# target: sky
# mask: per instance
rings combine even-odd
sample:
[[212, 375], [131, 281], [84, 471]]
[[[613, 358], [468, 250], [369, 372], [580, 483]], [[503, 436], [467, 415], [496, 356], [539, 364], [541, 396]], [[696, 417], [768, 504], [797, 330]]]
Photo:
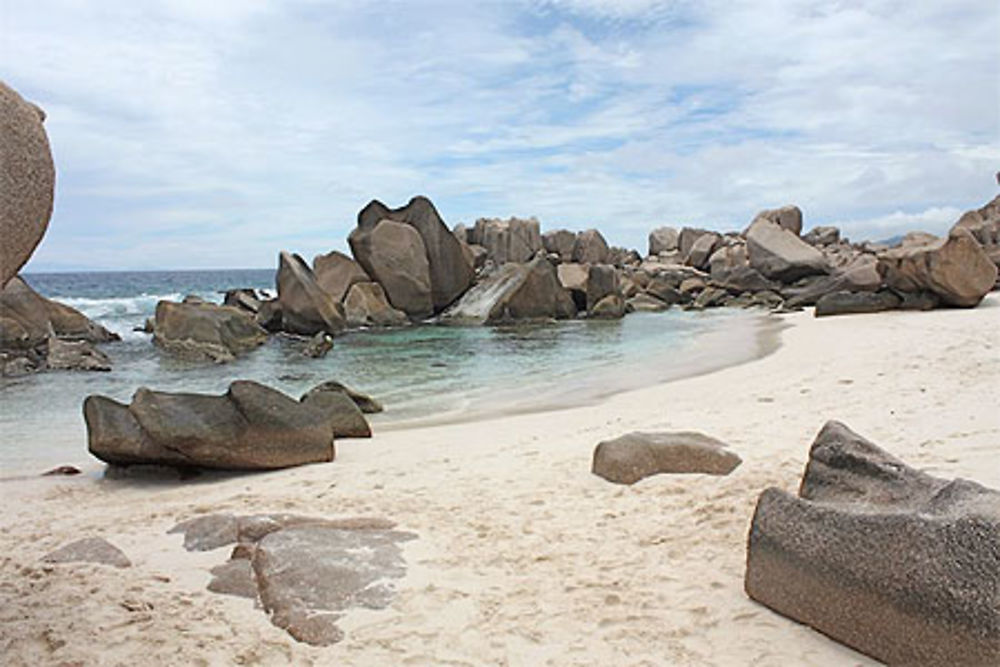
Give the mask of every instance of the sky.
[[56, 206], [48, 232], [26, 270], [273, 267], [282, 248], [311, 256], [345, 246], [359, 210], [373, 198], [398, 207], [418, 193], [431, 197], [449, 226], [481, 217], [537, 216], [544, 230], [599, 228], [610, 243], [645, 250], [648, 231], [662, 225], [741, 230], [759, 210], [795, 202], [804, 210], [805, 227], [835, 223], [851, 239], [881, 239], [916, 228], [941, 234], [965, 211], [996, 197], [1000, 149], [1000, 5], [992, 0], [726, 1], [593, 0], [453, 1], [186, 0], [126, 2], [90, 0], [0, 0], [0, 78], [48, 111], [47, 128], [57, 168]]

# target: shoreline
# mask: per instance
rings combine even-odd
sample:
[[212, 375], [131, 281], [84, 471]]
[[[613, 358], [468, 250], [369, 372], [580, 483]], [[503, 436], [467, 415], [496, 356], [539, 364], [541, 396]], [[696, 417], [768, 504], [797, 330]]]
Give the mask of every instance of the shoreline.
[[[49, 664], [71, 659], [115, 663], [146, 659], [162, 663], [283, 661], [304, 664], [627, 664], [875, 664], [858, 654], [751, 601], [742, 593], [746, 534], [757, 497], [767, 486], [795, 489], [813, 437], [827, 419], [838, 419], [915, 468], [943, 477], [962, 477], [1000, 488], [1000, 416], [995, 413], [995, 383], [1000, 374], [1000, 294], [991, 293], [977, 309], [887, 313], [815, 319], [810, 310], [782, 317], [781, 344], [772, 354], [709, 373], [616, 394], [594, 405], [469, 422], [393, 430], [380, 428], [372, 440], [340, 440], [334, 463], [190, 482], [138, 479], [35, 478], [2, 486], [10, 508], [0, 521], [8, 552], [0, 561], [1, 588], [16, 612], [0, 619], [0, 647], [25, 664]], [[350, 610], [340, 624], [347, 636], [342, 643], [321, 649], [297, 643], [270, 623], [250, 601], [205, 592], [209, 569], [225, 561], [228, 549], [188, 554], [167, 530], [180, 521], [207, 512], [257, 513], [279, 511], [315, 516], [381, 516], [420, 536], [405, 547], [408, 572], [388, 610]], [[588, 471], [595, 444], [633, 430], [697, 430], [727, 442], [744, 460], [729, 477], [655, 475], [628, 488], [606, 483]], [[100, 534], [127, 552], [134, 566], [123, 570], [83, 564], [40, 567], [37, 558], [69, 540]], [[141, 618], [121, 607], [124, 599], [149, 603]]]

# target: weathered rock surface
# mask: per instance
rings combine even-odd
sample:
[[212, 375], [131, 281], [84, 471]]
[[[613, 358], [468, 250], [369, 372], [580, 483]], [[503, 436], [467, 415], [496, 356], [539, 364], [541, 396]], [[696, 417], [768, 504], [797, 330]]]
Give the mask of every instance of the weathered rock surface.
[[0, 80], [0, 239], [0, 290], [7, 284], [27, 261], [45, 233], [52, 213], [55, 178], [55, 170], [46, 133], [43, 126], [44, 115], [39, 108], [26, 101], [15, 91]]
[[276, 278], [278, 295], [277, 300], [281, 313], [282, 329], [290, 333], [311, 336], [321, 331], [332, 335], [340, 332], [345, 328], [346, 323], [340, 303], [320, 287], [313, 272], [299, 255], [281, 251], [279, 258], [279, 267]]
[[185, 533], [185, 545], [202, 543], [195, 535], [211, 524], [227, 526], [226, 539], [212, 539], [213, 548], [238, 543], [231, 560], [212, 570], [214, 577], [207, 587], [212, 591], [256, 599], [275, 625], [285, 630], [297, 640], [319, 646], [334, 644], [345, 636], [336, 623], [351, 608], [383, 609], [391, 602], [395, 595], [393, 580], [403, 577], [406, 571], [400, 544], [416, 538], [415, 534], [392, 529], [394, 524], [383, 519], [355, 518], [329, 520], [283, 514], [245, 516], [211, 515], [182, 523], [169, 531]]
[[658, 312], [669, 309], [670, 305], [651, 295], [645, 293], [641, 293], [631, 297], [626, 300], [626, 312]]
[[233, 360], [239, 355], [254, 349], [266, 341], [266, 332], [256, 324], [252, 315], [246, 311], [233, 307], [202, 303], [178, 303], [161, 300], [157, 305], [153, 322], [153, 342], [163, 350], [186, 359], [211, 361], [217, 363], [225, 363]]
[[251, 288], [236, 289], [228, 290], [224, 293], [223, 305], [239, 308], [253, 314], [258, 313], [264, 300], [260, 294], [255, 290]]
[[577, 234], [572, 256], [572, 261], [583, 264], [599, 264], [606, 263], [609, 249], [608, 245], [604, 238], [598, 230], [594, 229], [589, 229]]
[[106, 397], [93, 395], [85, 399], [83, 409], [88, 431], [88, 446], [91, 453], [101, 460], [113, 465], [154, 464], [173, 466], [247, 470], [280, 468], [307, 463], [332, 461], [334, 457], [333, 428], [327, 415], [311, 406], [303, 404], [275, 390], [251, 381], [235, 381], [224, 395], [169, 393], [140, 388], [135, 394], [130, 405], [124, 405]]
[[627, 311], [626, 302], [623, 296], [619, 293], [615, 292], [607, 295], [595, 303], [588, 313], [588, 317], [592, 319], [619, 319], [623, 317]]
[[797, 206], [791, 205], [787, 205], [779, 208], [761, 211], [755, 217], [755, 221], [758, 219], [763, 219], [774, 223], [797, 236], [801, 233], [803, 221], [802, 211]]
[[358, 407], [365, 414], [371, 414], [383, 412], [383, 407], [381, 403], [369, 395], [355, 390], [337, 381], [330, 380], [320, 384], [310, 390], [303, 398], [315, 392], [330, 392], [337, 391], [342, 393], [349, 397]]
[[507, 263], [471, 289], [453, 306], [442, 315], [441, 321], [450, 324], [485, 324], [521, 320], [562, 319], [573, 317], [576, 312], [572, 297], [559, 281], [555, 267], [543, 257], [539, 257], [526, 264]]
[[794, 233], [764, 218], [758, 218], [750, 227], [747, 234], [747, 246], [750, 265], [767, 278], [784, 282], [790, 282], [809, 275], [827, 274], [828, 268], [827, 263], [821, 252], [803, 241]]
[[588, 267], [586, 286], [586, 303], [588, 311], [592, 311], [596, 304], [607, 296], [619, 293], [618, 276], [614, 267], [610, 265], [603, 265], [597, 264]]
[[655, 256], [661, 253], [674, 251], [678, 249], [678, 231], [672, 227], [659, 227], [650, 232], [648, 240], [648, 255]]
[[786, 304], [790, 307], [813, 305], [824, 295], [842, 291], [853, 292], [875, 292], [882, 286], [882, 280], [877, 269], [877, 262], [874, 256], [865, 254], [860, 256], [851, 264], [826, 276], [820, 276], [808, 285], [800, 289], [788, 289], [783, 291], [788, 296]]
[[[415, 228], [405, 223], [384, 219], [369, 227], [360, 225], [349, 235], [349, 243], [356, 259], [370, 276], [382, 286], [392, 306], [406, 313], [411, 320], [427, 318], [435, 312], [435, 305], [432, 296], [430, 267], [423, 239]], [[455, 239], [459, 254], [461, 249]]]
[[0, 292], [0, 348], [18, 346], [36, 346], [51, 336], [69, 340], [80, 340], [96, 343], [110, 342], [120, 340], [119, 336], [91, 320], [75, 309], [43, 297], [34, 290], [19, 276], [14, 276]]
[[47, 365], [49, 369], [60, 370], [110, 371], [112, 367], [110, 358], [90, 342], [82, 340], [72, 341], [52, 337], [47, 340]]
[[678, 234], [677, 249], [680, 255], [682, 261], [688, 257], [694, 245], [702, 236], [716, 233], [709, 230], [698, 228], [683, 227]]
[[593, 473], [611, 482], [629, 485], [652, 475], [664, 473], [700, 473], [718, 475], [727, 475], [741, 463], [740, 457], [726, 448], [724, 443], [701, 433], [691, 432], [679, 432], [649, 433], [633, 432], [615, 439], [599, 443], [594, 452], [592, 467]]
[[853, 648], [890, 665], [1000, 665], [1000, 493], [970, 481], [938, 479], [909, 467], [840, 423], [831, 421], [821, 430], [813, 444], [797, 498], [776, 488], [766, 489], [759, 498], [749, 534], [745, 586], [750, 597]]
[[324, 358], [334, 346], [334, 340], [332, 336], [325, 332], [317, 332], [308, 342], [302, 350], [303, 355], [313, 358]]
[[392, 307], [381, 285], [374, 282], [359, 282], [351, 286], [344, 301], [344, 309], [348, 325], [354, 327], [374, 327], [401, 326], [410, 323], [406, 313]]
[[519, 219], [513, 217], [507, 220], [482, 218], [477, 220], [469, 235], [470, 242], [486, 248], [488, 258], [498, 265], [508, 262], [528, 262], [544, 247], [540, 231], [540, 224], [537, 219]]
[[947, 238], [924, 243], [917, 242], [888, 250], [878, 255], [878, 271], [888, 287], [903, 292], [929, 291], [938, 295], [943, 303], [950, 306], [967, 307], [975, 306], [993, 287], [997, 279], [997, 267], [969, 231], [963, 227], [954, 227]]
[[564, 229], [547, 232], [542, 236], [543, 246], [547, 252], [558, 255], [562, 262], [571, 262], [573, 259], [573, 252], [578, 234]]
[[300, 400], [303, 404], [314, 408], [326, 415], [332, 425], [334, 436], [342, 438], [370, 438], [372, 434], [371, 429], [361, 410], [355, 402], [347, 395], [342, 386], [332, 386], [320, 385], [302, 396]]
[[692, 244], [684, 259], [684, 264], [703, 270], [709, 269], [709, 260], [713, 252], [718, 248], [722, 238], [718, 234], [712, 233], [707, 233], [698, 236]]
[[333, 251], [327, 254], [315, 256], [313, 262], [313, 271], [315, 275], [316, 282], [322, 290], [328, 294], [337, 302], [342, 302], [346, 296], [351, 286], [357, 283], [369, 282], [371, 279], [359, 263], [348, 256], [338, 251]]
[[804, 241], [814, 246], [825, 246], [835, 244], [840, 241], [840, 230], [834, 226], [818, 226], [813, 228], [800, 238]]
[[[375, 238], [375, 253], [366, 252], [363, 258], [355, 247], [355, 242], [349, 240], [355, 257], [370, 276], [382, 285], [394, 306], [417, 318], [439, 312], [452, 303], [468, 289], [475, 277], [472, 265], [466, 257], [457, 238], [444, 223], [431, 201], [425, 197], [418, 196], [411, 199], [406, 206], [396, 209], [389, 209], [375, 199], [359, 213], [357, 229], [351, 235], [358, 234], [360, 245], [365, 245], [361, 237], [378, 229], [386, 219], [411, 226], [419, 235], [423, 244], [430, 288], [431, 313], [418, 313], [424, 302], [414, 300], [412, 310], [397, 302], [396, 285], [392, 287], [383, 280], [382, 274], [391, 273], [398, 284], [401, 277], [387, 266], [394, 256], [407, 259], [407, 266], [417, 269], [419, 263], [402, 251], [403, 249], [393, 244], [387, 245], [384, 250], [387, 256], [381, 256], [379, 250], [386, 241], [399, 239], [398, 232], [391, 238]], [[375, 272], [368, 264], [381, 270]]]
[[902, 300], [895, 294], [889, 291], [884, 290], [877, 292], [860, 292], [840, 291], [824, 294], [816, 303], [814, 313], [815, 317], [849, 314], [875, 313], [899, 308]]
[[43, 557], [41, 561], [53, 563], [85, 562], [102, 564], [120, 568], [126, 568], [131, 566], [131, 562], [123, 552], [105, 539], [98, 537], [80, 539], [65, 545]]

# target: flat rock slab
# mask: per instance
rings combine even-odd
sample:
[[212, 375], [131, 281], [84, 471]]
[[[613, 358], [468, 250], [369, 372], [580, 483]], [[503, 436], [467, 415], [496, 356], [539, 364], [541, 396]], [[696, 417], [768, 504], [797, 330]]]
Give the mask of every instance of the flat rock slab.
[[594, 452], [592, 468], [593, 473], [611, 482], [622, 484], [632, 484], [651, 475], [666, 473], [699, 473], [717, 475], [727, 475], [741, 463], [740, 457], [728, 449], [725, 443], [703, 434], [695, 432], [667, 432], [653, 433], [633, 432], [615, 439], [599, 443]]
[[48, 554], [41, 559], [45, 562], [58, 563], [81, 562], [98, 563], [120, 568], [126, 568], [131, 566], [131, 562], [121, 550], [102, 538], [94, 537], [79, 540], [68, 544]]
[[836, 421], [827, 423], [814, 441], [798, 497], [773, 487], [762, 492], [749, 533], [745, 587], [750, 597], [853, 648], [889, 664], [924, 665], [1000, 665], [1000, 493], [969, 481], [938, 479], [909, 467]]
[[210, 591], [258, 600], [275, 626], [286, 630], [297, 640], [316, 645], [328, 645], [341, 640], [344, 634], [335, 623], [348, 609], [355, 607], [382, 609], [389, 605], [395, 595], [394, 580], [403, 577], [406, 571], [400, 543], [417, 538], [415, 534], [394, 530], [394, 523], [384, 519], [361, 517], [329, 520], [285, 514], [269, 514], [246, 516], [214, 514], [182, 522], [168, 532], [185, 534], [184, 546], [189, 550], [207, 550], [235, 544], [230, 560], [212, 569], [213, 578], [207, 587]]

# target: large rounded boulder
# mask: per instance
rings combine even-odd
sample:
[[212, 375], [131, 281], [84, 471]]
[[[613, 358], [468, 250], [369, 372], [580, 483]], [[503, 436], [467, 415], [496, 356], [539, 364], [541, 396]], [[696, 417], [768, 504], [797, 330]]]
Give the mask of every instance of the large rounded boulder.
[[417, 320], [428, 317], [434, 313], [434, 302], [432, 296], [430, 267], [423, 239], [417, 230], [410, 225], [385, 218], [370, 227], [361, 225], [351, 232], [348, 240], [355, 257], [368, 274], [382, 286], [392, 306], [406, 313], [410, 319]]
[[44, 114], [38, 107], [25, 101], [18, 93], [0, 81], [0, 236], [4, 240], [0, 244], [0, 290], [14, 276], [27, 261], [45, 233], [52, 213], [55, 179], [55, 170], [46, 133], [43, 126]]
[[346, 324], [341, 305], [328, 293], [320, 287], [313, 272], [302, 258], [298, 255], [282, 251], [279, 260], [279, 267], [276, 278], [278, 297], [282, 320], [282, 329], [291, 333], [311, 336], [320, 332], [335, 334], [343, 330]]

